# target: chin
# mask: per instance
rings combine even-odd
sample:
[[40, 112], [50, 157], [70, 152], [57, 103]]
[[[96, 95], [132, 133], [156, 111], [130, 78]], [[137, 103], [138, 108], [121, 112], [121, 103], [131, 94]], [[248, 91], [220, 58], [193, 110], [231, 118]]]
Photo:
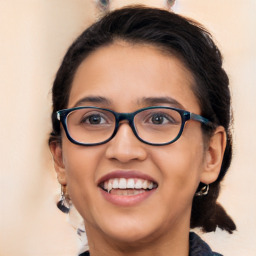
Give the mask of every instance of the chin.
[[153, 240], [158, 236], [157, 234], [165, 233], [164, 229], [165, 225], [160, 221], [167, 218], [152, 215], [152, 212], [147, 211], [149, 214], [141, 214], [146, 211], [134, 211], [134, 212], [125, 210], [127, 211], [118, 214], [107, 212], [107, 211], [103, 214], [106, 216], [102, 218], [98, 221], [96, 221], [97, 225], [97, 229], [102, 236], [113, 241], [115, 241], [119, 244], [126, 244], [133, 247], [133, 243], [139, 244], [137, 243], [149, 242]]
[[129, 228], [125, 230], [123, 229], [117, 229], [113, 231], [113, 229], [108, 232], [108, 235], [111, 240], [117, 241], [117, 243], [121, 245], [121, 244], [126, 245], [124, 244], [131, 246], [136, 246], [139, 244], [137, 243], [149, 242], [149, 240], [153, 240], [154, 234], [155, 233], [151, 230], [150, 230], [142, 229], [144, 230], [129, 227]]

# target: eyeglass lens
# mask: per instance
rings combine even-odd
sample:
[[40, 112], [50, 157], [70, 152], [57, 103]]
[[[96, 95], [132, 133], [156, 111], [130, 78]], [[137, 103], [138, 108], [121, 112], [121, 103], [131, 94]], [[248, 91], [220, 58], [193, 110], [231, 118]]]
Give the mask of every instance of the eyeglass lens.
[[[67, 117], [67, 126], [70, 136], [75, 140], [81, 143], [92, 144], [100, 143], [110, 138], [115, 130], [116, 124], [116, 119], [114, 114], [109, 111], [90, 108], [83, 108], [81, 109], [77, 109], [69, 113]], [[182, 120], [180, 113], [178, 111], [170, 109], [161, 109], [157, 108], [155, 109], [147, 109], [137, 113], [134, 118], [134, 123], [135, 129], [139, 137], [146, 142], [158, 144], [170, 142], [176, 138], [180, 131]]]

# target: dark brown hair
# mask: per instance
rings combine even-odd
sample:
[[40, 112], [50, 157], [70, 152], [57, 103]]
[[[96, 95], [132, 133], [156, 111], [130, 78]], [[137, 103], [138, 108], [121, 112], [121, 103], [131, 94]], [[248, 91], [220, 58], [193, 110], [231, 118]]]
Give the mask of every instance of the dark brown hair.
[[[218, 227], [232, 233], [236, 228], [235, 224], [225, 211], [216, 201], [218, 197], [220, 188], [220, 182], [225, 175], [230, 165], [232, 156], [232, 138], [230, 130], [231, 120], [231, 114], [229, 80], [222, 66], [222, 57], [219, 50], [213, 41], [209, 32], [196, 22], [173, 13], [158, 9], [139, 7], [124, 8], [110, 13], [84, 31], [69, 48], [57, 73], [52, 90], [53, 109], [52, 116], [52, 123], [53, 129], [48, 142], [60, 141], [60, 126], [59, 122], [56, 118], [56, 111], [67, 107], [68, 101], [73, 79], [77, 69], [81, 63], [90, 53], [103, 46], [110, 44], [119, 39], [133, 43], [144, 43], [154, 45], [178, 57], [191, 72], [195, 81], [195, 85], [193, 89], [200, 105], [202, 115], [210, 120], [217, 125], [223, 125], [227, 134], [227, 144], [222, 165], [218, 179], [210, 185], [208, 196], [194, 197], [191, 219], [191, 227], [200, 227], [206, 232], [214, 231]], [[209, 137], [212, 131], [209, 132], [206, 127], [203, 127], [204, 132]]]

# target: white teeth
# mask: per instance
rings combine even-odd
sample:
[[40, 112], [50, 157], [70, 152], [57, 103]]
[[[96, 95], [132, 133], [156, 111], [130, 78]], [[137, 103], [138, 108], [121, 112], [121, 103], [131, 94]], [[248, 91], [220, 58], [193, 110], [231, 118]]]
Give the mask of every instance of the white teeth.
[[128, 179], [127, 182], [127, 186], [126, 184], [127, 188], [132, 188], [130, 189], [134, 188], [134, 179]]
[[113, 191], [112, 189], [111, 194], [112, 194], [124, 196], [133, 196], [138, 194], [145, 193], [145, 191], [143, 190], [124, 190], [118, 189], [120, 190], [118, 190]]
[[134, 190], [133, 196], [134, 195], [138, 195], [136, 194], [144, 193], [144, 191], [142, 190]]
[[109, 183], [107, 185], [107, 189], [109, 193], [112, 189], [113, 187], [113, 185], [111, 181], [110, 181], [106, 183]]
[[104, 181], [103, 187], [106, 191], [108, 187], [108, 182], [106, 181]]
[[149, 187], [148, 185], [148, 189], [152, 189], [153, 187], [153, 182], [150, 182]]
[[139, 179], [138, 179], [135, 185], [136, 190], [137, 189], [141, 189], [142, 188], [142, 184], [143, 180]]
[[123, 195], [128, 195], [128, 191], [127, 190], [123, 190]]
[[120, 178], [119, 183], [119, 188], [122, 189], [126, 189], [126, 185], [127, 187], [126, 183], [126, 179], [124, 178]]
[[149, 188], [148, 187], [148, 181], [146, 180], [144, 180], [142, 184], [142, 188], [145, 189]]
[[[115, 179], [110, 179], [106, 181], [104, 181], [103, 186], [103, 188], [109, 192], [113, 189], [118, 189], [122, 190], [131, 189], [137, 189], [137, 190], [141, 189], [146, 190], [146, 189], [150, 189], [150, 190], [157, 187], [158, 186], [151, 181], [142, 179], [134, 178], [124, 179], [126, 178], [113, 178]], [[128, 196], [129, 194], [130, 190], [129, 192], [128, 190]], [[134, 195], [134, 191], [132, 194]]]
[[111, 188], [115, 188], [113, 189], [119, 188], [119, 179], [115, 178], [114, 180], [113, 178], [113, 187]]

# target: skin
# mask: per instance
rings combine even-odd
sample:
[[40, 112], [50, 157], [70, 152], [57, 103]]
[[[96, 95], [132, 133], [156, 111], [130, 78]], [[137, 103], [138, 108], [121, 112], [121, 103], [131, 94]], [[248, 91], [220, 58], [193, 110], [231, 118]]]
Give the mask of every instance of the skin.
[[[59, 182], [66, 186], [73, 203], [84, 219], [88, 238], [91, 255], [167, 255], [188, 255], [189, 247], [188, 237], [190, 225], [190, 215], [193, 197], [200, 181], [207, 184], [214, 182], [218, 176], [225, 147], [226, 135], [223, 127], [218, 127], [207, 143], [204, 141], [200, 123], [190, 120], [186, 125], [182, 135], [179, 140], [172, 144], [164, 146], [150, 146], [139, 141], [134, 135], [128, 124], [124, 122], [120, 125], [117, 135], [108, 143], [97, 146], [86, 147], [72, 144], [62, 132], [62, 146], [56, 143], [50, 145], [54, 160]], [[79, 67], [75, 75], [69, 99], [68, 108], [76, 106], [95, 106], [107, 108], [119, 112], [131, 112], [151, 104], [142, 100], [146, 97], [171, 97], [176, 103], [159, 102], [155, 105], [176, 107], [184, 109], [197, 114], [201, 112], [197, 99], [192, 90], [194, 82], [193, 77], [180, 60], [165, 53], [153, 46], [138, 44], [133, 45], [119, 41], [107, 46], [100, 48], [87, 57]], [[103, 197], [97, 182], [103, 176], [115, 170], [129, 171], [134, 170], [151, 176], [158, 183], [158, 188], [148, 197], [140, 203], [130, 206], [119, 206], [108, 201]], [[89, 96], [105, 97], [109, 102], [85, 102], [80, 100]]]

